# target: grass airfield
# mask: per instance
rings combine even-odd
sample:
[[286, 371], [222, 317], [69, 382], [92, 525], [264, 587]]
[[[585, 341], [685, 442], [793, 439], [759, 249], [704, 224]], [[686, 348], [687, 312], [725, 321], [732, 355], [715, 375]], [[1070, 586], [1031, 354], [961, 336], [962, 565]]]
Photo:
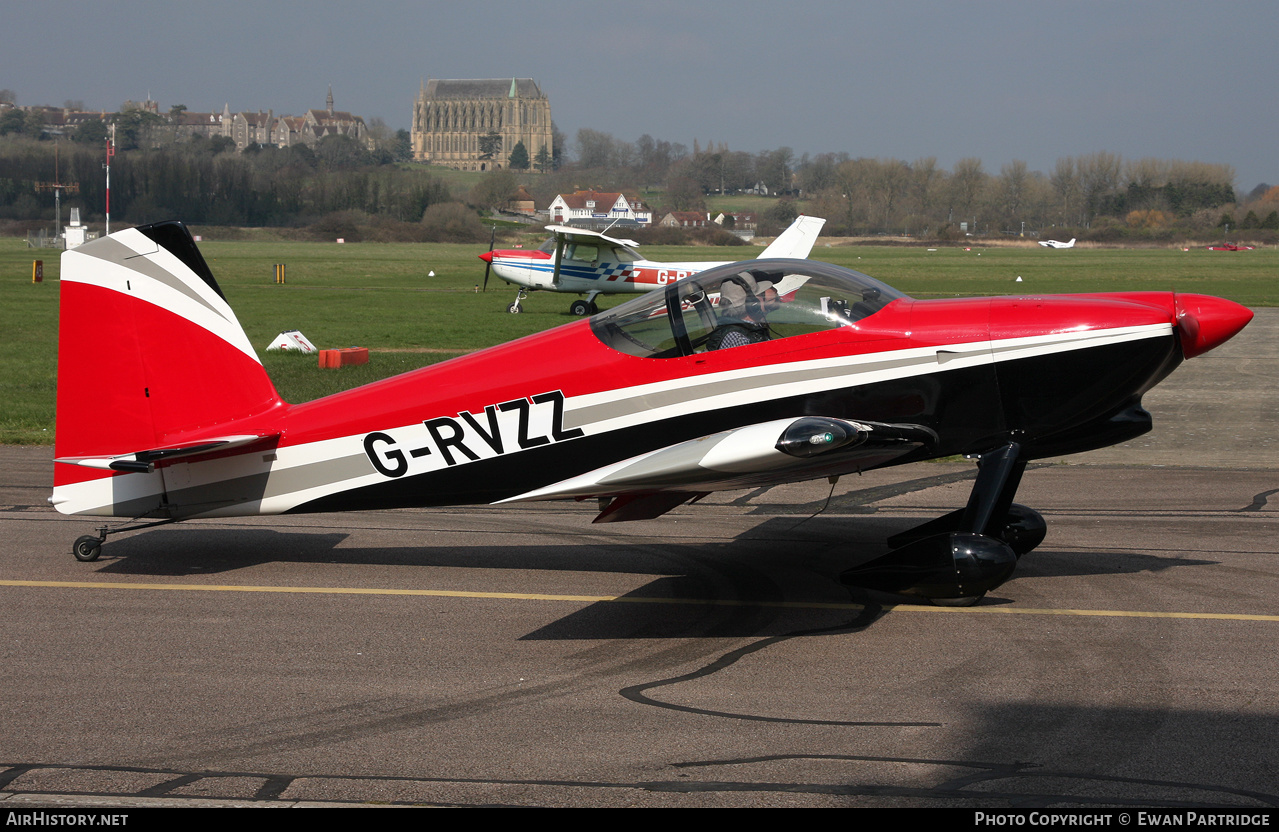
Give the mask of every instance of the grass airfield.
[[[203, 241], [199, 247], [284, 399], [298, 403], [576, 320], [567, 312], [574, 295], [535, 293], [525, 300], [523, 315], [506, 313], [516, 289], [493, 277], [486, 292], [476, 291], [484, 279], [484, 264], [476, 258], [485, 246], [444, 244], [233, 242]], [[942, 247], [841, 245], [822, 239], [811, 258], [858, 269], [918, 298], [991, 295], [1168, 290], [1218, 295], [1253, 307], [1279, 305], [1279, 249], [1216, 253], [1203, 247], [1148, 249], [1083, 248], [1056, 251], [1031, 244], [1007, 246], [955, 245]], [[59, 252], [28, 249], [20, 238], [0, 242], [0, 324], [5, 348], [0, 355], [0, 444], [49, 444], [54, 440]], [[363, 346], [372, 350], [368, 366], [321, 371], [315, 357], [265, 352], [264, 347], [281, 331], [299, 329], [319, 348]], [[651, 260], [729, 260], [756, 257], [763, 246], [725, 248], [649, 246], [640, 251]], [[44, 283], [31, 283], [33, 260], [44, 259]], [[286, 284], [274, 284], [274, 264], [286, 266]], [[601, 297], [605, 309], [633, 296]], [[541, 242], [535, 235], [524, 239], [526, 247]], [[103, 385], [111, 384], [109, 369], [104, 366]]]

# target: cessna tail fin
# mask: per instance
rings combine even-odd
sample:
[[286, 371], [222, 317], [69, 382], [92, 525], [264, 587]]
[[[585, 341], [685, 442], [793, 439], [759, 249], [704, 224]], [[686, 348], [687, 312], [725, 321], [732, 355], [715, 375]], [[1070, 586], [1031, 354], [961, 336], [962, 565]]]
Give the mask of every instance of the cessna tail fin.
[[780, 258], [807, 259], [826, 221], [824, 218], [801, 215], [759, 255], [759, 259]]
[[140, 463], [273, 434], [271, 411], [285, 407], [185, 226], [174, 221], [125, 230], [66, 251], [62, 256], [56, 441], [55, 456], [63, 464], [55, 465], [55, 486], [108, 476], [128, 476]]

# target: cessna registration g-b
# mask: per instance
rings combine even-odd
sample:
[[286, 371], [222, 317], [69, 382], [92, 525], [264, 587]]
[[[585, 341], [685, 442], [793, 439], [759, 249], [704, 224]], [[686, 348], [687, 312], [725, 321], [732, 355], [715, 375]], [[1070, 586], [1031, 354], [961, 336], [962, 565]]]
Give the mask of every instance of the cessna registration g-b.
[[[706, 262], [665, 263], [646, 260], [634, 249], [636, 242], [607, 236], [603, 233], [566, 226], [556, 225], [546, 227], [553, 235], [537, 250], [514, 249], [490, 251], [478, 256], [486, 262], [485, 286], [490, 269], [501, 279], [519, 287], [516, 300], [507, 306], [507, 312], [520, 313], [522, 301], [530, 291], [543, 290], [587, 295], [584, 300], [573, 301], [569, 311], [576, 316], [596, 314], [595, 299], [602, 294], [643, 293], [724, 263]], [[801, 215], [760, 254], [761, 258], [807, 258], [826, 219]]]
[[1019, 558], [1043, 541], [1045, 521], [1013, 500], [1028, 461], [1098, 448], [1137, 437], [1152, 427], [1141, 397], [1180, 364], [1227, 341], [1253, 317], [1251, 311], [1226, 299], [1168, 292], [915, 300], [864, 274], [811, 260], [759, 260], [726, 265], [674, 282], [588, 319], [304, 404], [282, 402], [187, 230], [177, 222], [123, 230], [63, 253], [55, 485], [51, 501], [63, 514], [133, 518], [75, 541], [73, 552], [81, 561], [95, 560], [108, 534], [194, 518], [571, 499], [600, 500], [599, 522], [650, 519], [712, 492], [842, 475], [960, 453], [979, 459], [968, 505], [888, 540], [892, 551], [868, 560], [850, 546], [846, 584], [951, 603], [973, 603], [1010, 577]]

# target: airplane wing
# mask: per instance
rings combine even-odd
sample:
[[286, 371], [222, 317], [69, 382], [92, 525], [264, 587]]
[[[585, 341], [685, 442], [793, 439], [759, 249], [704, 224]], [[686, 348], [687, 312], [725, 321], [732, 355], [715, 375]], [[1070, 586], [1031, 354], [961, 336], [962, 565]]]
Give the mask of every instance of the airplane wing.
[[571, 498], [614, 497], [594, 522], [611, 522], [654, 518], [685, 502], [712, 492], [834, 476], [876, 467], [922, 447], [932, 447], [939, 439], [931, 429], [917, 425], [868, 422], [822, 417], [805, 416], [753, 424], [672, 445], [501, 501], [508, 502]]
[[759, 259], [778, 258], [807, 259], [826, 220], [822, 218], [801, 215], [761, 253]]
[[66, 457], [54, 458], [56, 463], [73, 464], [86, 467], [130, 473], [147, 473], [153, 470], [155, 462], [165, 461], [236, 448], [254, 443], [275, 436], [263, 434], [218, 437], [174, 444], [170, 446], [126, 453], [85, 457]]
[[639, 256], [632, 248], [639, 244], [634, 241], [609, 237], [599, 232], [560, 225], [546, 226], [546, 230], [552, 233], [555, 239], [555, 250], [553, 256], [553, 265], [552, 283], [558, 286], [560, 282], [561, 265], [563, 253], [567, 245], [571, 243], [576, 244], [598, 245], [602, 241], [625, 248], [638, 260]]
[[595, 243], [601, 240], [614, 244], [630, 247], [639, 245], [636, 241], [610, 237], [600, 232], [568, 226], [558, 225], [551, 225], [544, 228], [556, 236], [558, 243], [562, 241]]

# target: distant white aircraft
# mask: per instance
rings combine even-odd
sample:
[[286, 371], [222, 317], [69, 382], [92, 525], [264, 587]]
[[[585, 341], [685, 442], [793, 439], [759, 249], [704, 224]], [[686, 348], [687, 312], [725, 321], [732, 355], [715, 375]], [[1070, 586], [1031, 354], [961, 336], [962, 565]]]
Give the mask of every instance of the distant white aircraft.
[[[643, 293], [726, 263], [720, 262], [659, 262], [646, 260], [635, 250], [633, 241], [609, 237], [599, 232], [558, 225], [545, 227], [554, 235], [538, 249], [493, 250], [477, 256], [486, 262], [484, 283], [486, 287], [490, 268], [501, 279], [519, 287], [516, 300], [507, 307], [509, 313], [521, 313], [521, 301], [534, 290], [586, 294], [586, 299], [572, 302], [569, 312], [577, 316], [596, 314], [595, 300], [600, 294]], [[761, 253], [760, 259], [780, 258], [807, 259], [826, 219], [801, 215]]]
[[1066, 249], [1073, 248], [1077, 238], [1073, 238], [1068, 242], [1063, 242], [1052, 240], [1039, 241], [1040, 246], [1061, 249]]

